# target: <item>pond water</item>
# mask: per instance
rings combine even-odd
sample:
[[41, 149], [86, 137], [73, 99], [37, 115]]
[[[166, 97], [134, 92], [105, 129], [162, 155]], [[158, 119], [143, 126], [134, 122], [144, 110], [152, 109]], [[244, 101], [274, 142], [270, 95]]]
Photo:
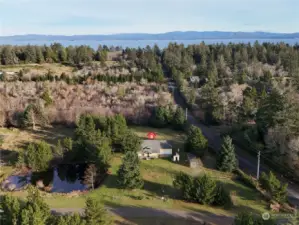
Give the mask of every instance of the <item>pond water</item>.
[[84, 173], [87, 165], [79, 164], [81, 165], [60, 165], [47, 171], [43, 172], [33, 172], [25, 176], [11, 176], [2, 184], [2, 188], [10, 190], [20, 190], [28, 184], [32, 184], [37, 186], [49, 192], [56, 193], [67, 193], [73, 191], [82, 191], [88, 189], [84, 182]]

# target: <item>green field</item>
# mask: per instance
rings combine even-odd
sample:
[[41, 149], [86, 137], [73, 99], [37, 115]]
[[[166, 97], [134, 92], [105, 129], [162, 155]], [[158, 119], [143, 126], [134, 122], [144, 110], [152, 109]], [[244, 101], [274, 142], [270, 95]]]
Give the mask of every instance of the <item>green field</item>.
[[[52, 208], [80, 208], [84, 207], [85, 197], [92, 196], [98, 199], [107, 206], [114, 207], [119, 207], [123, 206], [130, 207], [144, 207], [158, 209], [171, 209], [187, 211], [199, 211], [205, 214], [213, 213], [219, 215], [231, 216], [240, 211], [247, 211], [258, 212], [265, 211], [267, 204], [257, 192], [234, 180], [232, 175], [203, 167], [196, 169], [189, 168], [184, 161], [184, 153], [182, 149], [182, 162], [178, 163], [174, 163], [169, 159], [160, 159], [141, 161], [141, 171], [144, 182], [144, 188], [140, 190], [123, 190], [118, 188], [117, 181], [117, 171], [121, 162], [122, 154], [115, 154], [111, 163], [110, 174], [99, 188], [90, 192], [85, 196], [74, 196], [59, 194], [51, 194], [45, 193], [43, 194], [46, 201]], [[196, 176], [200, 174], [207, 173], [225, 185], [232, 195], [234, 205], [232, 209], [228, 210], [221, 208], [201, 205], [178, 200], [179, 192], [172, 185], [174, 175], [181, 171]], [[41, 140], [45, 140], [51, 144], [56, 143], [59, 138], [73, 135], [73, 130], [61, 127], [56, 127], [34, 132], [31, 131], [0, 129], [0, 135], [6, 135], [3, 146], [5, 148], [21, 150], [21, 146], [31, 141]], [[178, 146], [182, 147], [185, 136], [182, 133], [166, 129], [156, 129], [144, 127], [130, 127], [142, 138], [146, 137], [147, 132], [152, 131], [157, 132], [157, 139], [173, 140]], [[12, 172], [12, 167], [3, 167], [1, 173], [7, 175]], [[23, 198], [27, 195], [25, 192], [13, 192], [12, 194]], [[209, 160], [215, 160], [213, 155], [209, 155]]]

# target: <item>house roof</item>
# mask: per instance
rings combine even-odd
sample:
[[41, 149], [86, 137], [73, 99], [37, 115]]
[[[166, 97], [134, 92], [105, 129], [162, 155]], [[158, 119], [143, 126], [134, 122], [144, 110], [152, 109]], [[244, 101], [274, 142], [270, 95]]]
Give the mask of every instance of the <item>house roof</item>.
[[142, 149], [140, 150], [145, 151], [152, 153], [160, 153], [160, 149], [168, 149], [173, 147], [165, 140], [143, 140], [142, 144], [141, 145]]

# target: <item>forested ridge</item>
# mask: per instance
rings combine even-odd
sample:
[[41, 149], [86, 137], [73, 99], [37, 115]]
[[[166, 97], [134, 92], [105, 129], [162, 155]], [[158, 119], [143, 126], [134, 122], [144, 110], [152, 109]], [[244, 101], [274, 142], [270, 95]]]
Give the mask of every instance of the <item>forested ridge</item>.
[[[84, 87], [90, 87], [98, 82], [108, 83], [105, 91], [111, 90], [113, 85], [118, 86], [113, 97], [113, 102], [122, 102], [129, 91], [119, 88], [119, 83], [134, 83], [137, 88], [142, 87], [148, 82], [156, 82], [147, 84], [151, 89], [143, 88], [145, 96], [151, 90], [159, 96], [167, 94], [166, 77], [170, 77], [174, 79], [178, 87], [196, 118], [212, 125], [228, 125], [238, 131], [241, 141], [256, 150], [262, 150], [269, 157], [298, 173], [299, 163], [299, 116], [298, 112], [299, 106], [298, 98], [299, 80], [299, 44], [293, 46], [283, 43], [274, 44], [257, 42], [253, 44], [217, 44], [209, 45], [203, 44], [186, 46], [172, 43], [165, 49], [160, 49], [156, 46], [139, 49], [100, 46], [96, 51], [87, 46], [65, 47], [57, 43], [50, 46], [1, 46], [1, 55], [0, 60], [2, 65], [12, 65], [36, 63], [61, 63], [74, 66], [77, 70], [83, 67], [88, 67], [81, 76], [57, 74], [40, 74], [44, 78], [24, 79], [26, 72], [21, 70], [10, 85], [2, 75], [3, 85], [1, 95], [6, 96], [6, 102], [17, 101], [22, 86], [15, 81], [24, 81], [35, 82], [41, 86], [44, 81], [50, 82], [49, 92], [53, 99], [52, 107], [57, 108], [61, 101], [56, 95], [51, 83], [61, 82], [67, 91], [68, 85], [78, 85]], [[116, 51], [120, 53], [113, 60], [117, 61], [119, 70], [124, 69], [128, 71], [125, 75], [115, 77], [113, 73], [102, 72], [92, 69], [95, 60], [101, 62], [100, 68], [108, 67], [109, 59], [108, 55]], [[165, 106], [172, 101], [162, 101], [158, 104], [155, 96], [147, 103], [155, 107], [159, 105]], [[105, 92], [99, 92], [94, 94], [92, 99], [103, 98]], [[84, 88], [85, 96], [82, 100], [87, 102], [89, 92]], [[69, 98], [64, 92], [59, 94], [67, 102]], [[6, 106], [1, 106], [2, 113], [7, 114]], [[20, 108], [24, 108], [29, 103], [25, 101]], [[145, 101], [140, 101], [139, 106], [143, 105]], [[152, 105], [152, 100], [157, 104]], [[39, 91], [40, 95], [45, 91]], [[6, 91], [11, 87], [10, 92]]]

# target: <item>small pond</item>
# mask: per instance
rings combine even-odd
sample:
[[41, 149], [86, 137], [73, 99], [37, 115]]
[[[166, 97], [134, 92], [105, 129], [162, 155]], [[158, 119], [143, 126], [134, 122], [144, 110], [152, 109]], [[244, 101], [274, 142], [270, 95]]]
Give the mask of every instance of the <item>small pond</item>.
[[14, 175], [7, 178], [7, 180], [2, 183], [2, 189], [11, 190], [20, 190], [28, 184], [32, 184], [37, 186], [49, 192], [56, 193], [66, 193], [74, 191], [82, 191], [88, 189], [84, 182], [84, 173], [87, 165], [83, 164], [77, 165], [60, 165], [49, 170], [44, 172], [32, 172], [25, 176]]

